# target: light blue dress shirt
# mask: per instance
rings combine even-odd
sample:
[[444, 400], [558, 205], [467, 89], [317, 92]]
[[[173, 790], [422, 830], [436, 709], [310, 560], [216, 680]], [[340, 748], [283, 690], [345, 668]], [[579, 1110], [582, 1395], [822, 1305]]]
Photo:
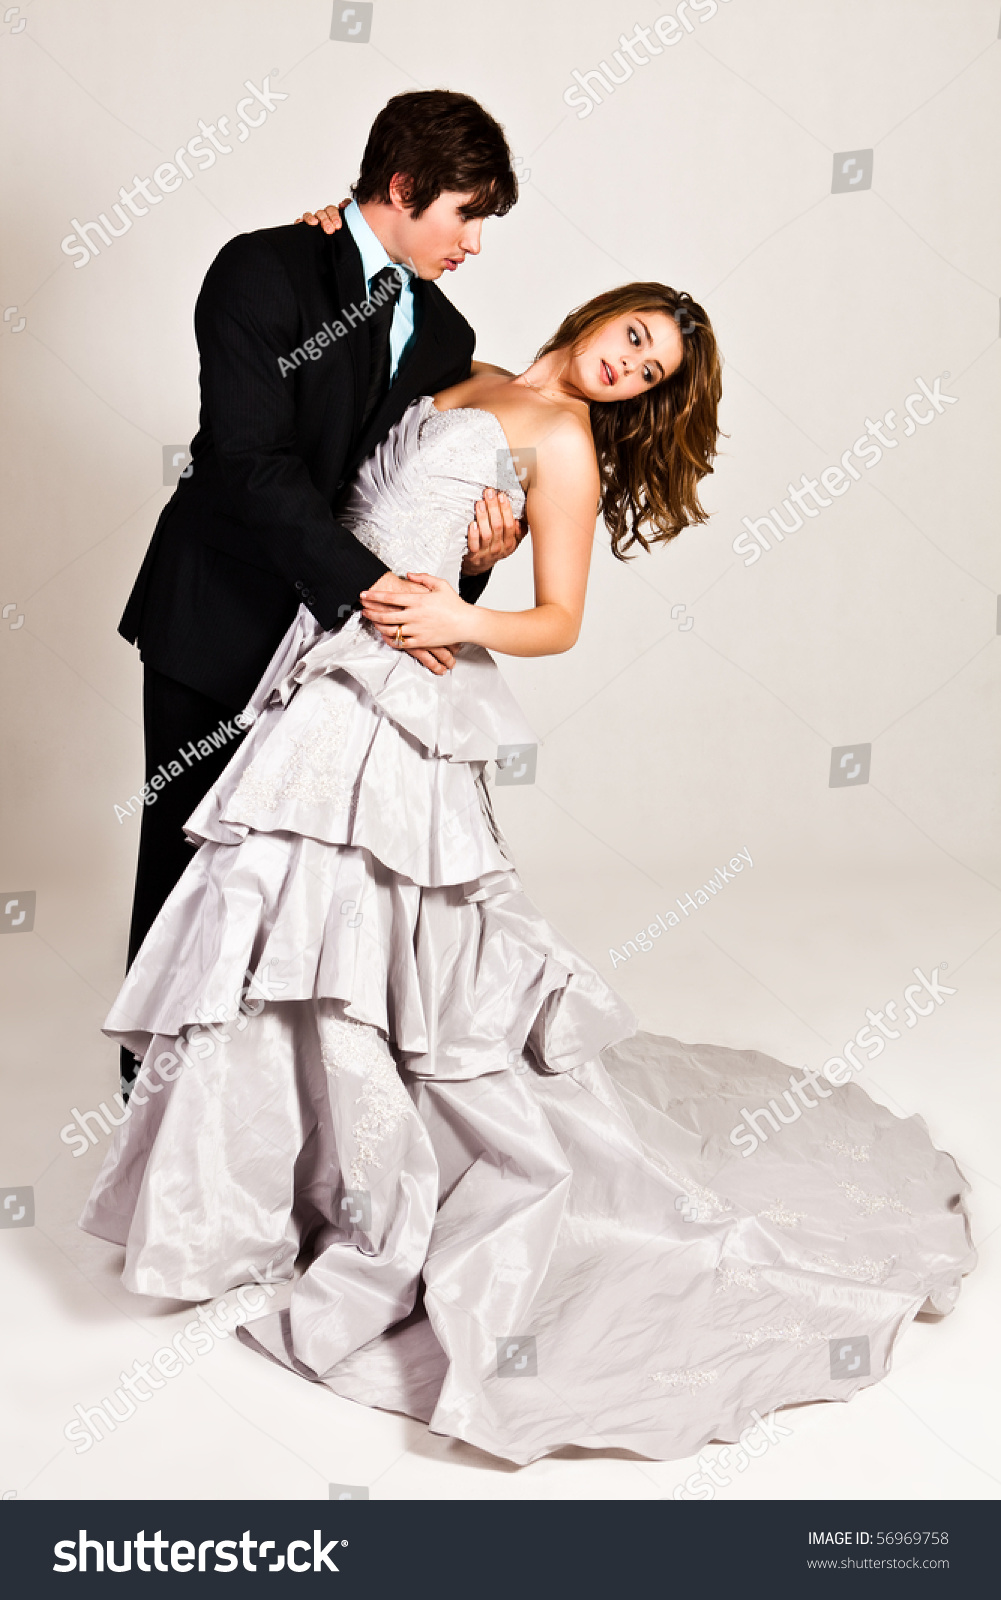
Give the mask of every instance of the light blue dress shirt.
[[344, 221], [359, 249], [366, 286], [370, 286], [375, 275], [388, 266], [395, 266], [404, 286], [396, 303], [390, 328], [390, 382], [394, 380], [402, 357], [413, 336], [415, 327], [414, 300], [411, 284], [412, 272], [406, 267], [392, 261], [382, 244], [364, 218], [357, 203], [352, 200], [344, 210]]

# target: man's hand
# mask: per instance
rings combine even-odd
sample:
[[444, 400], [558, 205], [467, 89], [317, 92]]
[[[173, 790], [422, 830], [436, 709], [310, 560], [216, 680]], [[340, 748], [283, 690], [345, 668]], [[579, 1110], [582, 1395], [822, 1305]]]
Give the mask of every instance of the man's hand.
[[[401, 601], [414, 593], [426, 594], [426, 586], [406, 580], [388, 571], [369, 589], [360, 596], [363, 602], [363, 612], [383, 636], [387, 643], [409, 655], [423, 666], [437, 675], [443, 675], [454, 666], [458, 644], [451, 648], [444, 646], [430, 648], [401, 646], [396, 641], [396, 630], [401, 617], [396, 609], [391, 609], [393, 595]], [[377, 622], [373, 614], [375, 610], [385, 610], [385, 621]]]
[[[336, 233], [342, 226], [342, 220], [337, 206], [329, 205], [318, 209], [316, 213], [308, 211], [294, 221], [297, 223], [304, 222], [311, 226], [315, 226], [319, 224], [325, 233], [330, 234]], [[350, 197], [340, 202], [340, 209], [350, 203]]]
[[508, 495], [488, 486], [484, 491], [484, 498], [476, 502], [474, 521], [470, 523], [467, 533], [467, 553], [462, 562], [461, 569], [463, 576], [474, 576], [489, 570], [497, 561], [510, 556], [528, 531], [527, 522], [515, 520]]

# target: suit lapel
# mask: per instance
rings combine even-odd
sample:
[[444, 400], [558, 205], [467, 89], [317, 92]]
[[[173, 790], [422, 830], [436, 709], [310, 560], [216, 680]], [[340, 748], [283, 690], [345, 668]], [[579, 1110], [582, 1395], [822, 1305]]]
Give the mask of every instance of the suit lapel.
[[[355, 311], [368, 296], [359, 250], [349, 229], [343, 225], [337, 233], [323, 240], [329, 248], [326, 258], [327, 272], [336, 309], [331, 320], [345, 322], [344, 313], [349, 308]], [[347, 325], [346, 341], [353, 371], [352, 438], [356, 435], [357, 426], [363, 413], [368, 387], [370, 364], [370, 343], [367, 333], [367, 320]], [[337, 400], [343, 405], [343, 395], [331, 395], [331, 401]]]

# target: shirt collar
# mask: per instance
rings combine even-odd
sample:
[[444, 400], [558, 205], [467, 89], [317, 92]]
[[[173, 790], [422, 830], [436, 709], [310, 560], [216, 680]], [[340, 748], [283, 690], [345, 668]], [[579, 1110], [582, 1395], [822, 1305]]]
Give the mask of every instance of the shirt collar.
[[357, 202], [352, 200], [344, 210], [344, 222], [351, 233], [360, 253], [366, 284], [370, 284], [375, 275], [386, 267], [396, 265], [405, 289], [409, 286], [412, 276], [411, 270], [402, 264], [394, 263], [362, 214]]

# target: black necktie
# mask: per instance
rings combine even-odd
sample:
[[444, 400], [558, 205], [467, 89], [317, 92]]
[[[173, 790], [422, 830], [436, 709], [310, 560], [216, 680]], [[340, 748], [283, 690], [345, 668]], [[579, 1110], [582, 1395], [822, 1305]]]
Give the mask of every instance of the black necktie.
[[369, 294], [376, 306], [369, 320], [370, 356], [370, 374], [362, 425], [363, 430], [388, 390], [391, 361], [390, 346], [390, 328], [396, 304], [403, 287], [400, 276], [395, 267], [390, 266], [377, 273], [369, 282]]

